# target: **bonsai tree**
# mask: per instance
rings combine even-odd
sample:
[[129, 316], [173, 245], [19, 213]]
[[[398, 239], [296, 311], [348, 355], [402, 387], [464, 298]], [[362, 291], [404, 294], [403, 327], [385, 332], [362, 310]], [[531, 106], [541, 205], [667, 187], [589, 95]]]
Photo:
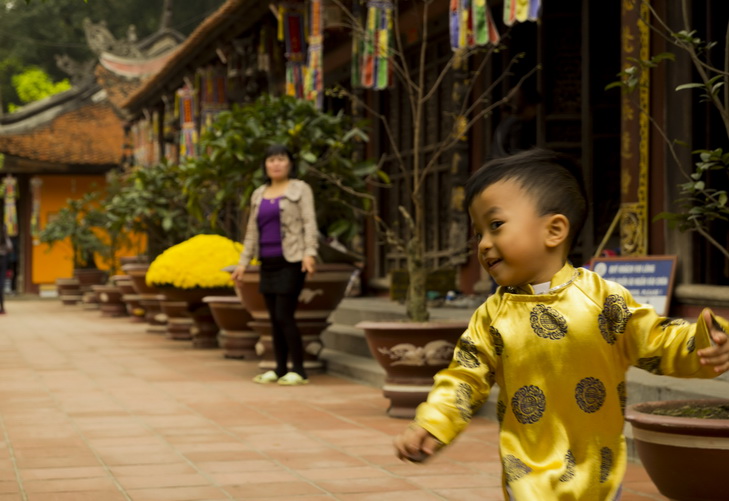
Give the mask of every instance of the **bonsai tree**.
[[97, 256], [105, 253], [108, 247], [101, 239], [98, 232], [104, 223], [102, 213], [98, 208], [99, 192], [91, 192], [78, 199], [67, 199], [67, 205], [60, 210], [52, 220], [48, 222], [41, 232], [40, 237], [41, 242], [48, 244], [51, 248], [59, 242], [67, 242], [71, 245], [73, 265], [75, 269], [92, 268], [98, 268], [96, 260]]
[[184, 193], [188, 198], [188, 209], [201, 220], [208, 220], [213, 228], [236, 240], [241, 238], [241, 224], [245, 222], [241, 215], [247, 208], [253, 190], [264, 182], [262, 163], [265, 150], [271, 143], [286, 144], [296, 156], [299, 177], [311, 185], [315, 195], [318, 224], [323, 235], [349, 242], [359, 233], [361, 216], [372, 208], [372, 197], [367, 190], [367, 182], [380, 174], [374, 161], [360, 160], [360, 145], [369, 139], [361, 123], [342, 113], [333, 114], [320, 111], [310, 102], [287, 96], [277, 97], [263, 95], [253, 103], [234, 106], [231, 110], [220, 113], [210, 128], [201, 137], [200, 156], [183, 159], [180, 170]]
[[[422, 0], [408, 3], [393, 2], [394, 45], [387, 48], [394, 78], [406, 102], [407, 114], [399, 117], [400, 121], [408, 121], [411, 132], [404, 141], [399, 141], [401, 133], [390, 121], [393, 113], [373, 108], [360, 92], [342, 88], [335, 89], [335, 94], [349, 98], [355, 106], [363, 109], [380, 123], [385, 136], [381, 158], [388, 161], [403, 179], [401, 189], [407, 203], [398, 207], [399, 221], [386, 220], [379, 214], [375, 215], [376, 226], [386, 245], [405, 256], [409, 278], [406, 307], [408, 317], [413, 321], [428, 321], [426, 278], [432, 267], [426, 258], [426, 212], [428, 180], [444, 157], [465, 141], [468, 133], [475, 124], [512, 99], [525, 80], [536, 72], [536, 67], [524, 72], [501, 98], [495, 101], [491, 98], [496, 88], [507, 83], [509, 78], [514, 76], [513, 68], [523, 57], [519, 54], [508, 62], [504, 71], [482, 90], [476, 90], [475, 85], [491, 63], [493, 55], [505, 47], [500, 44], [454, 50], [435, 78], [426, 80], [428, 62], [429, 25], [432, 21], [429, 11], [434, 0]], [[332, 0], [342, 11], [354, 38], [372, 42], [372, 37], [358, 17], [340, 0]], [[454, 96], [454, 109], [452, 114], [436, 118], [428, 113], [432, 101], [445, 94]], [[404, 39], [400, 26], [401, 8], [420, 23], [416, 41], [408, 43]], [[438, 126], [447, 130], [441, 141], [425, 144], [424, 139], [428, 121], [439, 120]], [[449, 77], [458, 72], [452, 88], [447, 88]], [[461, 253], [467, 253], [467, 243], [464, 237]]]

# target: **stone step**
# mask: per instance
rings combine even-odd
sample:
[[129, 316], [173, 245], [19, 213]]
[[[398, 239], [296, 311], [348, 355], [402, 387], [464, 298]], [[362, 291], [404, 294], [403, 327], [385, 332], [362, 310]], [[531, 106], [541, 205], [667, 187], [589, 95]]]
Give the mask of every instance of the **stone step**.
[[337, 351], [348, 353], [352, 355], [373, 359], [363, 330], [347, 324], [334, 323], [328, 326], [321, 335], [322, 343], [328, 348]]
[[326, 369], [327, 373], [363, 384], [377, 388], [382, 388], [385, 380], [385, 372], [373, 358], [359, 356], [325, 347], [319, 354], [319, 359], [325, 362]]

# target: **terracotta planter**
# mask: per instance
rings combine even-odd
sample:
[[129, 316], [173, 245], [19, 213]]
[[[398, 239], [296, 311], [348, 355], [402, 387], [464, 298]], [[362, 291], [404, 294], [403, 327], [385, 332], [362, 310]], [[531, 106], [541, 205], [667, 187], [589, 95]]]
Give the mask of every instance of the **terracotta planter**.
[[[217, 336], [219, 331], [209, 305], [202, 300], [208, 296], [226, 296], [235, 297], [234, 289], [225, 287], [215, 288], [206, 288], [184, 289], [173, 287], [159, 287], [169, 301], [186, 303], [187, 316], [194, 322], [189, 328], [190, 338], [195, 348], [218, 348]], [[170, 316], [165, 306], [166, 301], [163, 305], [163, 309], [168, 315], [168, 334], [172, 330], [175, 335], [182, 335], [183, 322], [176, 320]], [[181, 337], [174, 337], [175, 340]]]
[[91, 287], [99, 304], [102, 316], [118, 317], [127, 315], [126, 306], [122, 300], [123, 293], [120, 288], [114, 285], [92, 285]]
[[[307, 276], [303, 289], [300, 295], [295, 317], [303, 338], [305, 354], [305, 367], [308, 371], [319, 372], [324, 370], [323, 364], [317, 357], [323, 346], [320, 337], [321, 332], [329, 325], [328, 317], [337, 307], [343, 298], [348, 284], [356, 267], [348, 264], [332, 264], [324, 263], [317, 265], [317, 272], [312, 276]], [[261, 337], [257, 350], [263, 359], [259, 365], [261, 369], [270, 370], [274, 359], [271, 347], [271, 329], [269, 316], [263, 297], [259, 292], [260, 275], [258, 266], [249, 266], [243, 276], [242, 283], [236, 284], [236, 291], [244, 306], [250, 313], [254, 321], [249, 324]]]
[[468, 325], [468, 321], [436, 322], [380, 322], [366, 321], [358, 323], [356, 327], [364, 330], [368, 345], [373, 356], [386, 372], [386, 379], [382, 394], [392, 402], [387, 412], [389, 416], [410, 419], [414, 417], [416, 407], [426, 400], [433, 383], [433, 376], [440, 370], [447, 367], [451, 360], [456, 343]]
[[729, 463], [729, 419], [707, 419], [678, 417], [650, 414], [651, 410], [659, 408], [670, 409], [688, 405], [695, 406], [720, 405], [729, 406], [729, 400], [685, 400], [641, 403], [630, 405], [626, 410], [626, 420], [631, 423], [636, 450], [649, 476], [663, 495], [675, 501], [717, 501], [729, 499], [725, 475]]
[[146, 275], [149, 265], [145, 263], [136, 263], [122, 264], [122, 269], [132, 282], [135, 293], [140, 297], [138, 299], [140, 308], [145, 311], [139, 311], [133, 316], [143, 316], [148, 325], [147, 332], [158, 334], [165, 334], [167, 331], [167, 318], [162, 311], [161, 302], [165, 300], [165, 296], [156, 288], [146, 284]]
[[166, 336], [168, 339], [188, 341], [192, 339], [191, 329], [194, 323], [188, 309], [188, 303], [184, 301], [174, 301], [166, 299], [160, 302], [161, 310], [165, 317]]
[[91, 290], [91, 285], [102, 285], [106, 283], [108, 275], [106, 271], [92, 268], [82, 268], [78, 269], [74, 269], [73, 272], [74, 277], [79, 281], [82, 290], [87, 291]]
[[207, 296], [202, 300], [209, 306], [216, 324], [220, 330], [218, 334], [218, 344], [223, 349], [225, 358], [246, 359], [257, 359], [255, 347], [260, 335], [255, 333], [249, 325], [252, 317], [236, 296]]
[[79, 303], [82, 299], [82, 293], [78, 279], [74, 278], [60, 278], [56, 280], [56, 284], [59, 298], [64, 305], [74, 305]]

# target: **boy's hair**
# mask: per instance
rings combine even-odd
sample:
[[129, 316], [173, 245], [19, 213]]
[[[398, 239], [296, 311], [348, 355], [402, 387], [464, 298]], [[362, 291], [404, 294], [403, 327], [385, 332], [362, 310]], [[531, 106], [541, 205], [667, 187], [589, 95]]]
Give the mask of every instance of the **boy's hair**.
[[271, 179], [267, 176], [265, 163], [266, 159], [273, 156], [284, 155], [288, 157], [290, 164], [289, 178], [297, 178], [297, 166], [292, 152], [283, 144], [272, 144], [266, 149], [262, 164], [262, 168], [265, 181], [267, 184], [271, 184]]
[[465, 186], [465, 208], [468, 209], [475, 198], [490, 186], [500, 181], [513, 180], [535, 199], [537, 211], [540, 216], [552, 214], [562, 214], [569, 220], [570, 226], [568, 237], [568, 248], [573, 245], [585, 222], [588, 206], [581, 169], [574, 161], [567, 156], [547, 149], [533, 148], [516, 154], [491, 160], [471, 175]]

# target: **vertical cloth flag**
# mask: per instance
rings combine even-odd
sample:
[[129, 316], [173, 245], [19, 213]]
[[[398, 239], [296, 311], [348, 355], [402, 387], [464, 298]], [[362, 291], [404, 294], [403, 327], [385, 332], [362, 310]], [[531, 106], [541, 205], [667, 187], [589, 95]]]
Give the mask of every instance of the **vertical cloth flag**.
[[195, 157], [197, 153], [198, 136], [197, 132], [195, 116], [195, 91], [187, 84], [176, 92], [176, 100], [180, 123], [180, 158], [191, 157]]
[[308, 45], [308, 62], [305, 75], [304, 84], [304, 94], [307, 99], [312, 101], [316, 104], [317, 108], [321, 109], [323, 104], [323, 67], [322, 58], [323, 54], [322, 35], [323, 31], [322, 4], [321, 0], [310, 0], [310, 21]]
[[[356, 48], [354, 43], [352, 49], [360, 51], [357, 55], [361, 64], [360, 81], [362, 87], [378, 90], [384, 89], [391, 85], [392, 79], [391, 59], [393, 40], [393, 5], [391, 1], [368, 1], [363, 41], [360, 48]], [[357, 64], [357, 59], [353, 59], [353, 64]]]
[[511, 26], [516, 22], [535, 21], [538, 19], [539, 11], [541, 4], [541, 0], [504, 0], [504, 11], [503, 20], [505, 25]]
[[451, 0], [449, 12], [450, 41], [452, 50], [485, 45], [489, 43], [495, 44], [499, 42], [500, 36], [485, 0]]
[[9, 175], [4, 178], [4, 224], [8, 236], [12, 237], [18, 235], [18, 223], [16, 203], [17, 195], [17, 179], [14, 177]]
[[285, 42], [286, 74], [286, 94], [299, 98], [304, 98], [304, 76], [306, 64], [305, 59], [305, 42], [306, 38], [304, 17], [305, 11], [304, 4], [284, 3], [279, 5], [278, 14], [279, 24], [278, 39]]

